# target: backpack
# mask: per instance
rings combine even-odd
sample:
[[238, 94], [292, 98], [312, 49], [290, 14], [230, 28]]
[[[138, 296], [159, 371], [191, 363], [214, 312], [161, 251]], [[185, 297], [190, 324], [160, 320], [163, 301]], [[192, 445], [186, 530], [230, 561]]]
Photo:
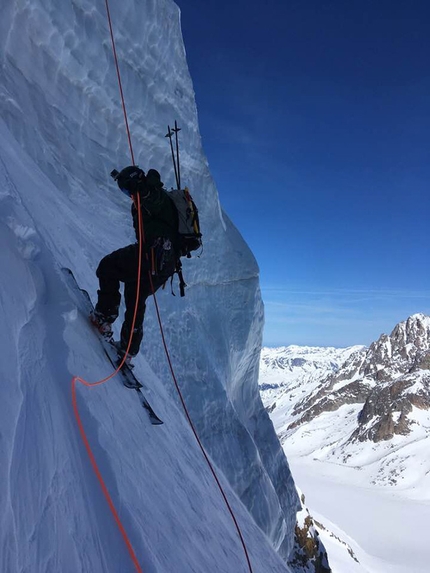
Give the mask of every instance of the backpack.
[[167, 194], [175, 206], [178, 216], [178, 241], [179, 255], [191, 258], [191, 252], [196, 250], [202, 247], [201, 233], [199, 221], [198, 210], [191, 196], [187, 187], [184, 189], [173, 189], [167, 192]]
[[[178, 276], [180, 292], [181, 297], [185, 296], [185, 287], [187, 286], [183, 278], [182, 269], [182, 265], [180, 257], [185, 256], [191, 259], [191, 252], [196, 250], [202, 247], [201, 233], [198, 214], [198, 210], [191, 196], [187, 187], [184, 189], [172, 189], [166, 192], [174, 205], [178, 216], [178, 246], [179, 256], [176, 265], [175, 272]], [[174, 296], [173, 288], [172, 293]], [[173, 281], [173, 275], [171, 281]]]
[[[118, 184], [119, 188], [127, 195], [131, 197], [141, 189], [145, 192], [150, 192], [151, 188], [163, 190], [173, 203], [177, 216], [177, 223], [176, 227], [177, 237], [177, 243], [176, 247], [178, 256], [174, 273], [178, 274], [181, 297], [184, 296], [186, 284], [182, 275], [182, 265], [179, 257], [185, 256], [191, 259], [191, 252], [196, 250], [202, 247], [201, 234], [198, 214], [198, 210], [191, 196], [187, 187], [183, 189], [173, 189], [169, 191], [164, 190], [158, 171], [150, 169], [146, 175], [141, 169], [134, 165], [123, 169], [120, 174], [117, 170], [112, 170], [111, 175]], [[133, 223], [138, 241], [138, 232], [137, 216], [135, 213], [136, 206], [132, 206]]]

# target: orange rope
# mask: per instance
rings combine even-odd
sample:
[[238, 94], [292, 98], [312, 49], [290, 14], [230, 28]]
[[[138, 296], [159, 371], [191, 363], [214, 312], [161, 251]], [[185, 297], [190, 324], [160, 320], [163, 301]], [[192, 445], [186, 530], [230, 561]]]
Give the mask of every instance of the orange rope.
[[[98, 480], [111, 512], [123, 538], [135, 568], [138, 573], [143, 573], [138, 560], [131, 543], [123, 526], [98, 466], [85, 432], [84, 426], [80, 417], [77, 403], [76, 390], [76, 383], [78, 382], [90, 388], [103, 384], [114, 377], [121, 369], [128, 355], [132, 340], [137, 313], [140, 295], [140, 282], [142, 262], [142, 238], [143, 228], [141, 222], [140, 198], [138, 194], [136, 201], [139, 221], [139, 248], [138, 267], [137, 271], [138, 275], [135, 307], [129, 339], [126, 351], [120, 363], [114, 372], [101, 380], [91, 383], [78, 376], [74, 376], [72, 380], [72, 401], [74, 414], [79, 428], [80, 434], [96, 476]], [[131, 140], [131, 136], [129, 128], [125, 103], [115, 45], [109, 8], [108, 0], [106, 0], [106, 7], [117, 75], [123, 111], [132, 161], [134, 166], [134, 155]]]
[[[139, 302], [142, 265], [142, 245], [145, 241], [145, 237], [141, 213], [140, 197], [138, 193], [135, 200], [138, 216], [139, 238], [139, 247], [138, 268], [136, 300], [131, 330], [126, 352], [116, 370], [110, 375], [99, 381], [91, 383], [77, 376], [72, 378], [72, 398], [73, 408], [81, 436], [91, 462], [92, 466], [116, 523], [124, 540], [133, 563], [138, 573], [143, 573], [130, 541], [120, 519], [99, 469], [85, 433], [84, 427], [78, 411], [76, 392], [76, 381], [90, 388], [103, 384], [115, 376], [122, 367], [130, 350]], [[219, 479], [199, 437], [189, 413], [175, 374], [166, 341], [150, 269], [148, 253], [145, 251], [146, 258], [148, 263], [148, 275], [165, 352], [171, 374], [185, 414], [193, 433], [217, 485], [233, 521], [243, 548], [250, 573], [253, 573], [248, 551], [240, 527]], [[135, 166], [134, 156], [123, 91], [113, 32], [108, 0], [105, 0], [108, 21], [117, 76], [125, 123], [132, 162]]]
[[142, 240], [140, 209], [140, 200], [138, 195], [137, 202], [139, 211], [139, 249], [138, 280], [136, 301], [131, 331], [126, 352], [119, 365], [110, 375], [96, 382], [89, 382], [78, 376], [74, 376], [72, 380], [72, 400], [74, 413], [84, 445], [91, 462], [92, 466], [116, 523], [124, 540], [132, 561], [138, 573], [143, 573], [136, 556], [131, 543], [123, 526], [98, 466], [85, 432], [83, 424], [79, 414], [76, 395], [76, 383], [78, 382], [87, 387], [92, 388], [103, 384], [114, 377], [122, 367], [128, 354], [132, 339], [139, 300], [140, 281], [142, 250]]
[[105, 0], [106, 9], [111, 39], [112, 47], [114, 58], [117, 75], [119, 89], [126, 129], [129, 145], [132, 163], [134, 166], [135, 164], [134, 154], [131, 141], [131, 137], [125, 103], [125, 99], [124, 97], [121, 78], [118, 61], [115, 43], [112, 24], [110, 12], [109, 4], [108, 0]]
[[100, 384], [112, 377], [117, 373], [115, 372], [105, 380], [92, 384], [79, 377], [75, 376], [72, 380], [72, 400], [74, 413], [76, 418], [81, 436], [94, 471], [99, 482], [103, 493], [107, 501], [110, 510], [119, 529], [136, 570], [139, 573], [143, 573], [136, 555], [115, 507], [106, 485], [99, 469], [90, 445], [85, 433], [82, 421], [79, 414], [76, 395], [76, 382], [79, 382], [88, 387]]

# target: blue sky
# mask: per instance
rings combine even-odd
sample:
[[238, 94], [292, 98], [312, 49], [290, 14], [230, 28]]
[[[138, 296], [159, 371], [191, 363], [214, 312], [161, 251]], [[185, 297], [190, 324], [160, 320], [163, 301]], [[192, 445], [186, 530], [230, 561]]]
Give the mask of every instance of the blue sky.
[[194, 84], [203, 143], [223, 206], [252, 249], [259, 263], [266, 320], [264, 343], [271, 346], [293, 344], [346, 346], [352, 344], [368, 344], [416, 311], [430, 314], [430, 286], [428, 225], [430, 211], [430, 4], [425, 1], [268, 0], [257, 2], [241, 0], [176, 0], [182, 11], [182, 26], [189, 66]]

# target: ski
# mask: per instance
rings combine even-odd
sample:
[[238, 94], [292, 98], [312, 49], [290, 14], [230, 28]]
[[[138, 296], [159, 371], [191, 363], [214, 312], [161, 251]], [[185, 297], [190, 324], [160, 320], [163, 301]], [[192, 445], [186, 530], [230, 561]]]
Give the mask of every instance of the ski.
[[[156, 414], [146, 398], [142, 391], [143, 386], [136, 377], [132, 370], [128, 365], [124, 364], [121, 368], [119, 372], [121, 374], [124, 386], [137, 392], [141, 405], [146, 411], [152, 425], [160, 425], [164, 423]], [[94, 307], [88, 292], [79, 286], [73, 273], [69, 268], [62, 268], [62, 271], [67, 280], [67, 285], [74, 294], [80, 294], [79, 300], [76, 300], [77, 305], [89, 318], [90, 312], [94, 310]], [[100, 341], [104, 352], [112, 366], [117, 369], [121, 361], [115, 346], [108, 340], [99, 334], [94, 327], [94, 331]]]
[[[143, 393], [141, 389], [143, 387], [134, 374], [132, 370], [128, 365], [125, 364], [121, 367], [120, 372], [123, 377], [123, 383], [127, 388], [136, 390], [141, 404], [148, 414], [152, 425], [160, 425], [164, 423], [156, 414]], [[107, 349], [104, 348], [105, 352], [114, 368], [116, 369], [120, 364], [121, 360], [118, 356], [115, 348], [107, 341], [102, 342], [103, 348], [106, 344], [111, 348]], [[111, 354], [112, 350], [115, 357], [114, 359]]]

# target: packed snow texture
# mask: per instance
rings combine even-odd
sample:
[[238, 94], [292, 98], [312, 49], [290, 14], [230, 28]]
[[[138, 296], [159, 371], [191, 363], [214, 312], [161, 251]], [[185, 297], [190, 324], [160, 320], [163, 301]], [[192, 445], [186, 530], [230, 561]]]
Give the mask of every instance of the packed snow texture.
[[[20, 3], [3, 1], [0, 25], [0, 227], [2, 279], [0, 285], [0, 340], [2, 350], [0, 396], [0, 570], [7, 572], [127, 572], [133, 568], [87, 459], [72, 414], [69, 384], [73, 373], [95, 382], [112, 371], [86, 318], [75, 306], [58, 270], [64, 266], [72, 268], [79, 283], [95, 297], [97, 286], [95, 270], [102, 256], [133, 241], [129, 202], [109, 179], [109, 171], [131, 163], [117, 85], [104, 2], [28, 0]], [[168, 288], [158, 298], [173, 365], [193, 421], [217, 469], [243, 531], [255, 573], [288, 571], [278, 554], [285, 558], [292, 548], [297, 497], [288, 465], [257, 390], [258, 362], [263, 321], [257, 265], [245, 243], [222, 210], [201, 146], [194, 95], [181, 37], [179, 9], [171, 0], [124, 0], [110, 5], [136, 161], [143, 169], [158, 168], [168, 189], [175, 183], [165, 133], [175, 118], [180, 126], [182, 174], [199, 207], [205, 248], [200, 258], [185, 261], [186, 298], [172, 297]], [[95, 454], [145, 573], [239, 572], [248, 570], [235, 528], [184, 417], [166, 363], [153, 306], [148, 304], [142, 353], [136, 361], [135, 373], [145, 383], [147, 396], [166, 424], [153, 429], [133, 392], [124, 388], [118, 378], [93, 389], [78, 387], [79, 408]]]

